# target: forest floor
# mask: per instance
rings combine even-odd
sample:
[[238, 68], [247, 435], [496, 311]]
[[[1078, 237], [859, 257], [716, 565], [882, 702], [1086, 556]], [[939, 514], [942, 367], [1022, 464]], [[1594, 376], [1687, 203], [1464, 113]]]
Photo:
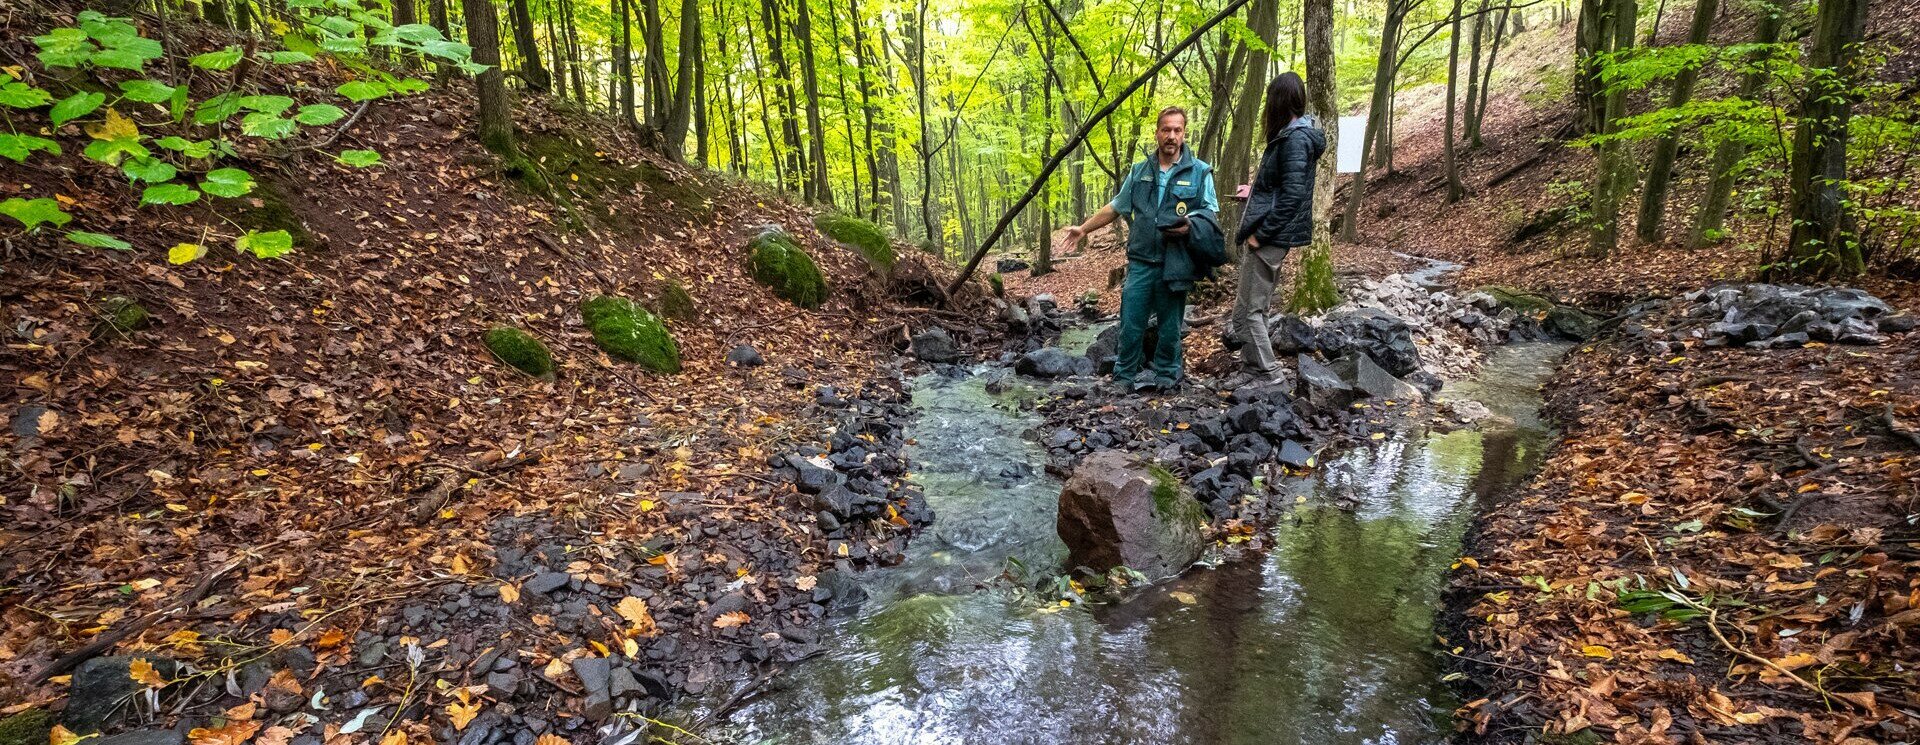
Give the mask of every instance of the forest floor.
[[[566, 206], [528, 193], [465, 133], [472, 92], [453, 88], [373, 103], [337, 146], [378, 148], [384, 165], [352, 170], [317, 152], [241, 152], [264, 188], [240, 202], [140, 210], [118, 171], [77, 157], [85, 140], [73, 124], [55, 133], [72, 155], [12, 167], [0, 198], [57, 196], [78, 208], [76, 226], [121, 233], [138, 244], [130, 253], [84, 248], [47, 235], [8, 236], [0, 295], [8, 343], [0, 354], [0, 383], [9, 395], [0, 517], [0, 717], [3, 742], [45, 743], [49, 708], [74, 732], [152, 727], [268, 744], [333, 742], [345, 731], [481, 744], [549, 733], [573, 738], [607, 716], [609, 685], [619, 701], [656, 700], [752, 678], [770, 662], [807, 654], [835, 573], [891, 560], [906, 532], [888, 521], [846, 527], [846, 540], [828, 541], [810, 500], [770, 474], [769, 459], [819, 446], [847, 419], [892, 410], [900, 378], [895, 343], [935, 312], [893, 299], [900, 282], [938, 270], [906, 251], [891, 283], [874, 277], [863, 257], [815, 231], [812, 210], [719, 175], [667, 164], [617, 127], [528, 97], [517, 106], [522, 145], [571, 196]], [[692, 315], [670, 321], [686, 368], [675, 376], [652, 375], [598, 351], [575, 311], [588, 296], [620, 292], [654, 309], [671, 282], [692, 296]], [[749, 277], [746, 244], [765, 224], [783, 224], [821, 265], [833, 293], [819, 310], [798, 309]], [[536, 381], [492, 359], [480, 336], [502, 322], [526, 329], [552, 347], [558, 375]], [[227, 252], [222, 214], [306, 232], [295, 251], [272, 261]], [[151, 319], [126, 335], [103, 330], [108, 297], [136, 300]], [[12, 59], [31, 58], [32, 15], [11, 14], [0, 42]], [[221, 245], [196, 263], [169, 265], [165, 249], [181, 241]], [[262, 88], [295, 93], [322, 82], [263, 69]], [[218, 33], [188, 26], [175, 34], [197, 52], [228, 44]], [[748, 343], [766, 365], [729, 365], [727, 352]], [[309, 701], [318, 715], [293, 728], [280, 715]], [[120, 716], [81, 712], [83, 700], [125, 710]], [[144, 705], [134, 693], [148, 686], [164, 692]]]
[[[1515, 743], [1578, 733], [1621, 742], [1894, 742], [1920, 738], [1920, 644], [1920, 355], [1920, 333], [1896, 333], [1876, 346], [1810, 344], [1794, 350], [1717, 347], [1686, 337], [1688, 303], [1673, 300], [1574, 350], [1545, 389], [1547, 404], [1563, 436], [1535, 479], [1488, 509], [1449, 592], [1448, 645], [1468, 680], [1460, 720], [1473, 739]], [[1396, 173], [1369, 184], [1360, 245], [1342, 245], [1347, 254], [1393, 249], [1461, 263], [1460, 287], [1503, 285], [1534, 290], [1609, 316], [1640, 299], [1671, 298], [1721, 282], [1753, 282], [1770, 226], [1761, 218], [1736, 219], [1731, 239], [1711, 248], [1687, 251], [1674, 240], [1634, 245], [1630, 198], [1621, 248], [1601, 260], [1582, 256], [1584, 233], [1564, 226], [1525, 240], [1511, 240], [1521, 225], [1572, 198], [1559, 184], [1587, 177], [1591, 157], [1555, 139], [1573, 110], [1541, 101], [1555, 73], [1529, 69], [1528, 80], [1496, 87], [1484, 147], [1465, 155], [1466, 200], [1445, 205], [1437, 120], [1404, 122]], [[1920, 311], [1920, 283], [1879, 272], [1857, 283], [1907, 314]], [[1682, 159], [1667, 232], [1684, 234], [1703, 166], [1697, 156]], [[1875, 9], [1869, 36], [1897, 42], [1912, 40], [1905, 5]], [[1679, 38], [1687, 19], [1670, 17], [1662, 36]], [[1736, 39], [1749, 25], [1735, 21], [1715, 29]], [[1911, 70], [1915, 52], [1907, 51], [1888, 70]]]

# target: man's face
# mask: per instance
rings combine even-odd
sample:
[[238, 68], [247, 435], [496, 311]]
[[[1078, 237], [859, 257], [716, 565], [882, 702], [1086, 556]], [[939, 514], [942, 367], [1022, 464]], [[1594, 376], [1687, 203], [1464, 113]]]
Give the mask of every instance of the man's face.
[[1186, 131], [1186, 120], [1183, 114], [1172, 113], [1161, 117], [1158, 122], [1156, 135], [1159, 151], [1162, 156], [1169, 157], [1177, 156], [1184, 143]]

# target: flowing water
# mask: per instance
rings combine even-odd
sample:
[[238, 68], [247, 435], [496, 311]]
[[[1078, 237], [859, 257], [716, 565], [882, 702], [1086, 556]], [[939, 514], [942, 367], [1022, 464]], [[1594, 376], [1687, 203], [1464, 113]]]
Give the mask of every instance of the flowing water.
[[1535, 391], [1565, 346], [1522, 343], [1497, 350], [1476, 380], [1451, 385], [1445, 397], [1478, 399], [1502, 419], [1476, 430], [1406, 432], [1332, 458], [1315, 475], [1292, 482], [1280, 499], [1307, 498], [1272, 528], [1270, 552], [1197, 570], [1118, 605], [1052, 608], [988, 581], [1014, 561], [1039, 573], [1055, 573], [1065, 552], [1053, 529], [1059, 483], [1040, 470], [1046, 454], [1019, 434], [1039, 421], [1015, 404], [1044, 390], [1017, 388], [991, 396], [979, 378], [951, 380], [928, 376], [915, 382], [912, 462], [938, 517], [902, 565], [863, 577], [872, 596], [861, 612], [824, 635], [829, 651], [782, 675], [709, 736], [725, 742], [810, 744], [905, 743], [1416, 743], [1444, 739], [1449, 701], [1433, 645], [1433, 626], [1443, 579], [1479, 502], [1525, 475], [1549, 441]]

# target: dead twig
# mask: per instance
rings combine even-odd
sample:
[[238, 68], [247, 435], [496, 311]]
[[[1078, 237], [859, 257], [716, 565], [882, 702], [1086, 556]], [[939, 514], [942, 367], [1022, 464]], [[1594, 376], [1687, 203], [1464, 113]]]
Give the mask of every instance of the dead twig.
[[197, 584], [168, 607], [151, 612], [134, 621], [102, 633], [80, 648], [57, 659], [31, 677], [28, 681], [30, 685], [39, 685], [54, 676], [64, 674], [89, 659], [110, 649], [121, 641], [145, 630], [161, 620], [181, 613], [206, 596], [222, 576], [244, 564], [250, 558], [242, 554], [206, 575]]

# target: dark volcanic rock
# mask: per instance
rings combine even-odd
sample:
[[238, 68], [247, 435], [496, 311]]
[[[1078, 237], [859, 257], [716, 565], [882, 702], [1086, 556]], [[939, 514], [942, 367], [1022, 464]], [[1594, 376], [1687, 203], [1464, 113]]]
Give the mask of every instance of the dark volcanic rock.
[[748, 344], [741, 344], [732, 348], [728, 353], [726, 359], [732, 365], [744, 367], [757, 367], [765, 364], [765, 360], [755, 348]]
[[941, 363], [950, 363], [959, 361], [964, 357], [956, 342], [944, 328], [932, 327], [911, 338], [911, 346], [915, 357], [926, 362]]
[[1365, 354], [1353, 353], [1334, 361], [1329, 367], [1355, 390], [1373, 399], [1385, 399], [1405, 402], [1419, 400], [1422, 396], [1416, 387], [1390, 374]]
[[1346, 408], [1356, 398], [1356, 391], [1334, 371], [1305, 354], [1297, 356], [1298, 386], [1298, 395], [1307, 401], [1310, 406], [1322, 410], [1337, 410]]
[[62, 716], [62, 724], [76, 734], [91, 734], [109, 725], [126, 712], [129, 701], [145, 687], [130, 678], [131, 663], [138, 658], [149, 662], [164, 679], [173, 680], [180, 670], [174, 660], [151, 656], [110, 656], [91, 659], [81, 664], [73, 675], [67, 708]]
[[1100, 573], [1124, 565], [1155, 579], [1177, 575], [1199, 557], [1204, 546], [1201, 531], [1205, 521], [1203, 506], [1186, 494], [1171, 475], [1135, 465], [1124, 451], [1103, 451], [1088, 456], [1074, 471], [1061, 493], [1056, 529], [1069, 548], [1069, 565]]
[[1372, 308], [1357, 308], [1328, 314], [1322, 322], [1319, 337], [1319, 348], [1331, 357], [1356, 352], [1364, 353], [1394, 376], [1404, 375], [1420, 369], [1420, 358], [1410, 328], [1405, 321], [1384, 311]]
[[524, 591], [536, 594], [546, 594], [554, 592], [567, 586], [572, 578], [564, 572], [540, 572], [526, 582], [522, 588]]
[[1043, 378], [1067, 377], [1078, 373], [1080, 359], [1056, 347], [1044, 347], [1024, 354], [1015, 363], [1015, 369], [1019, 374]]

